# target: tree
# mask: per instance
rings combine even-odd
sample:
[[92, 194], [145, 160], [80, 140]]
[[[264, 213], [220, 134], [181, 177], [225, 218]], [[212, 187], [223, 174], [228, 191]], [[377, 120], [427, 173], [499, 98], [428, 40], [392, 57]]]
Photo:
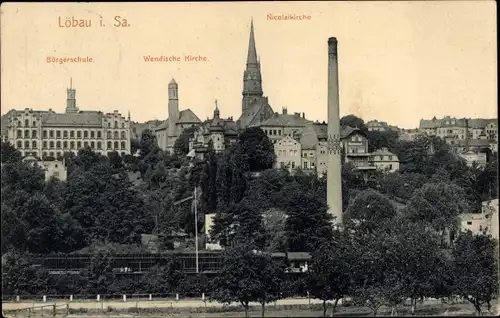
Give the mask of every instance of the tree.
[[21, 159], [21, 154], [13, 145], [8, 142], [6, 142], [2, 141], [1, 146], [1, 163], [14, 162], [20, 161]]
[[152, 267], [144, 277], [142, 281], [143, 285], [147, 286], [147, 290], [153, 293], [177, 293], [184, 283], [186, 279], [186, 275], [182, 270], [181, 265], [176, 258], [172, 256], [168, 261], [166, 265], [156, 265]]
[[112, 264], [111, 254], [107, 252], [103, 252], [99, 251], [92, 256], [91, 261], [88, 268], [86, 269], [88, 278], [86, 289], [87, 294], [106, 294], [115, 279], [115, 275], [113, 271]]
[[312, 261], [311, 268], [313, 269], [308, 271], [305, 278], [307, 287], [310, 294], [315, 298], [323, 300], [323, 316], [326, 316], [327, 306], [327, 301], [334, 300], [332, 311], [332, 316], [339, 300], [343, 298], [349, 291], [351, 278], [350, 272], [351, 254], [351, 248], [345, 236], [341, 236], [336, 233], [334, 241], [327, 241], [320, 245], [312, 254]]
[[371, 131], [367, 132], [368, 146], [368, 152], [372, 152], [376, 150], [384, 148], [388, 148], [389, 151], [393, 151], [397, 148], [399, 135], [396, 131], [389, 130], [385, 131], [378, 131], [374, 130], [376, 131]]
[[27, 255], [18, 251], [14, 250], [3, 255], [2, 256], [2, 293], [9, 295], [34, 295], [46, 292], [48, 279], [48, 275], [46, 271], [34, 265], [32, 259]]
[[353, 227], [359, 229], [357, 230], [372, 232], [383, 223], [391, 219], [396, 216], [396, 209], [389, 199], [380, 193], [371, 189], [360, 191], [357, 195], [351, 202], [348, 207], [345, 214], [347, 227]]
[[459, 236], [454, 246], [452, 253], [454, 260], [454, 277], [456, 292], [463, 297], [472, 303], [478, 315], [481, 315], [481, 306], [486, 303], [489, 311], [491, 308], [491, 301], [498, 293], [498, 267], [497, 263], [498, 259], [498, 246], [494, 239], [488, 236], [482, 235], [474, 235], [469, 231]]
[[463, 190], [453, 183], [438, 182], [440, 183], [428, 183], [414, 193], [408, 204], [408, 217], [415, 222], [420, 220], [426, 222], [437, 231], [440, 231], [443, 239], [446, 231], [453, 231], [458, 229], [458, 217], [459, 213], [463, 212], [467, 205], [464, 201], [465, 194]]
[[357, 128], [356, 127], [360, 129], [364, 128], [365, 126], [364, 120], [354, 115], [350, 114], [350, 115], [343, 116], [340, 120], [340, 125], [343, 126], [348, 126], [353, 128]]
[[249, 302], [261, 302], [262, 310], [262, 315], [264, 318], [265, 308], [265, 304], [280, 298], [279, 293], [283, 277], [283, 273], [282, 269], [275, 265], [270, 254], [263, 253], [255, 250], [251, 244], [239, 244], [227, 248], [223, 253], [222, 267], [217, 275], [211, 282], [211, 286], [213, 286], [212, 299], [227, 304], [234, 302], [239, 302], [243, 307], [245, 311], [245, 316], [248, 317]]
[[250, 242], [259, 248], [263, 248], [265, 243], [265, 231], [262, 219], [262, 214], [254, 206], [251, 201], [245, 199], [239, 202], [231, 204], [228, 208], [215, 215], [214, 222], [210, 236], [216, 240], [220, 241], [223, 246], [227, 246], [235, 242]]
[[153, 132], [149, 129], [145, 129], [141, 134], [141, 136], [139, 142], [140, 158], [142, 159], [148, 155], [149, 154], [156, 151], [159, 148], [158, 145], [156, 137]]
[[121, 157], [117, 151], [113, 151], [108, 153], [108, 157], [110, 162], [111, 167], [114, 169], [119, 169], [123, 167], [123, 162]]
[[287, 215], [285, 226], [285, 230], [287, 233], [289, 251], [307, 251], [311, 250], [323, 240], [331, 238], [332, 233], [331, 222], [332, 216], [327, 213], [328, 207], [324, 199], [317, 198], [319, 191], [313, 188], [305, 190], [301, 187], [293, 185], [285, 188], [282, 192], [287, 194], [283, 199], [285, 212]]
[[178, 156], [186, 156], [189, 152], [189, 146], [190, 140], [194, 138], [194, 133], [197, 127], [193, 126], [187, 128], [183, 130], [179, 137], [176, 140], [173, 147], [174, 149], [174, 153]]
[[244, 172], [249, 171], [254, 172], [272, 168], [275, 162], [276, 157], [273, 144], [261, 128], [257, 127], [249, 127], [239, 135], [238, 143], [242, 158]]

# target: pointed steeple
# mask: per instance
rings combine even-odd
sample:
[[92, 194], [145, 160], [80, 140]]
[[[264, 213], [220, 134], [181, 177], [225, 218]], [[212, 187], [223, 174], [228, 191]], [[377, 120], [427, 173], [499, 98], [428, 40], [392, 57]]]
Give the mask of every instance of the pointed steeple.
[[258, 64], [257, 57], [255, 42], [254, 34], [253, 19], [253, 17], [251, 21], [250, 34], [249, 43], [247, 59], [247, 67], [253, 64], [257, 65]]

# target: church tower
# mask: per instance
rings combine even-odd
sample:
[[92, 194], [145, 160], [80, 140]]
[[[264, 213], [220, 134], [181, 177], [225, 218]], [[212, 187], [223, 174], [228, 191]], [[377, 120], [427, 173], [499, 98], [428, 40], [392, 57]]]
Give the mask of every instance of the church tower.
[[251, 21], [249, 44], [247, 58], [246, 69], [244, 72], [243, 84], [244, 83], [243, 87], [242, 114], [248, 109], [250, 105], [255, 99], [263, 96], [262, 83], [261, 73], [260, 68], [260, 62], [257, 57], [254, 34], [253, 19]]
[[178, 136], [177, 135], [176, 125], [179, 119], [179, 110], [178, 89], [178, 85], [174, 79], [172, 79], [168, 86], [168, 131], [167, 137], [170, 142], [167, 142], [168, 146], [173, 146], [170, 141], [172, 137]]
[[76, 89], [73, 89], [72, 86], [72, 80], [70, 77], [70, 88], [67, 89], [67, 100], [66, 113], [76, 113], [78, 112], [78, 108], [76, 106]]

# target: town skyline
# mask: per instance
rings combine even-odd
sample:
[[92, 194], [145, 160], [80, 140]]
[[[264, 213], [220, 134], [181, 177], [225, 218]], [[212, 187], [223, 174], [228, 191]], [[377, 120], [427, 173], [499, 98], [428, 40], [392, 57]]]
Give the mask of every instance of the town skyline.
[[[179, 85], [179, 109], [192, 109], [201, 120], [212, 117], [216, 98], [222, 118], [232, 117], [236, 120], [241, 115], [242, 81], [247, 51], [250, 20], [254, 21], [256, 47], [260, 58], [264, 94], [275, 112], [281, 113], [284, 105], [289, 113], [304, 112], [307, 119], [321, 122], [327, 120], [326, 37], [336, 36], [339, 40], [340, 116], [353, 114], [367, 121], [375, 119], [403, 128], [417, 128], [420, 120], [445, 117], [496, 118], [496, 30], [493, 3], [480, 2], [410, 3], [323, 3], [316, 3], [313, 9], [303, 3], [284, 4], [230, 3], [195, 4], [152, 4], [147, 6], [135, 4], [68, 4], [58, 7], [47, 4], [7, 4], [2, 6], [2, 42], [10, 45], [2, 45], [2, 116], [10, 109], [52, 110], [64, 113], [67, 87], [72, 76], [78, 107], [82, 110], [98, 110], [107, 113], [116, 109], [125, 116], [130, 110], [132, 121], [165, 120], [168, 116], [168, 84], [173, 77]], [[112, 23], [113, 12], [126, 16], [130, 24], [129, 29], [58, 29], [57, 17], [84, 16], [98, 12]], [[188, 55], [207, 57], [209, 61], [179, 62], [144, 62], [144, 56], [180, 56]], [[267, 21], [266, 13], [286, 12], [311, 15], [311, 21]], [[55, 64], [46, 62], [47, 57], [71, 57], [94, 58], [94, 63], [79, 63]], [[235, 15], [222, 23], [214, 19], [228, 8]], [[162, 29], [172, 31], [176, 36], [162, 36]], [[189, 20], [190, 28], [183, 27], [182, 20]], [[39, 31], [30, 25], [40, 25]], [[392, 26], [386, 22], [390, 15]]]

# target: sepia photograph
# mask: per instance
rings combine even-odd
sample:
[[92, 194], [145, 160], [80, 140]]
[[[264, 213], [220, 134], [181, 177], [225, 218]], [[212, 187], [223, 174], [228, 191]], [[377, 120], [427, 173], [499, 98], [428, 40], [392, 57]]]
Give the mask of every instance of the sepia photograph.
[[481, 1], [302, 1], [180, 2], [2, 3], [0, 8], [1, 122], [1, 223], [2, 317], [45, 317], [92, 318], [115, 317], [296, 317], [397, 316], [499, 316], [498, 96], [496, 2]]

